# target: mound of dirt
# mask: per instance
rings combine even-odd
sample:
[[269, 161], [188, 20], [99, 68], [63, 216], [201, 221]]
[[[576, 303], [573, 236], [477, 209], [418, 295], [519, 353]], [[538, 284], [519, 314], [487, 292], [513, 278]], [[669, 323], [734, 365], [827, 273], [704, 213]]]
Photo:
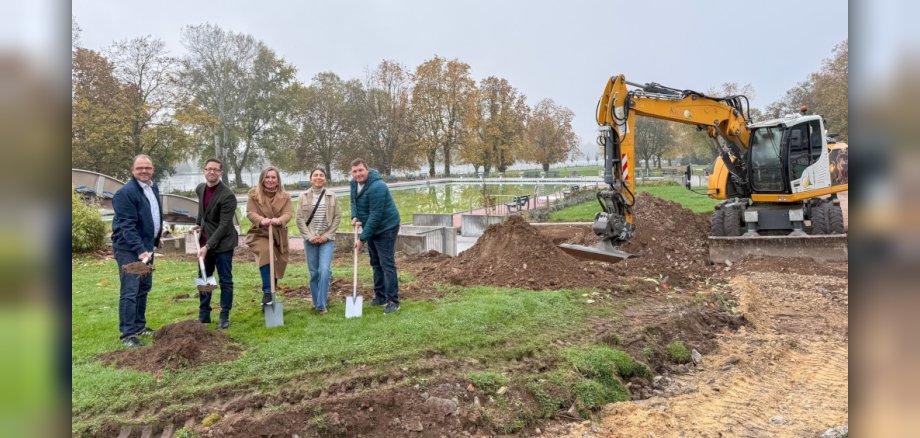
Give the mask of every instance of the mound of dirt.
[[584, 263], [565, 253], [519, 216], [515, 215], [508, 218], [504, 223], [491, 225], [471, 248], [454, 258], [423, 270], [418, 276], [423, 283], [440, 282], [464, 286], [477, 285], [488, 285], [537, 289], [548, 289], [607, 286], [619, 280], [617, 276], [592, 263]]
[[679, 285], [684, 284], [694, 276], [705, 276], [713, 271], [708, 262], [708, 251], [709, 215], [694, 213], [677, 203], [669, 201], [644, 193], [639, 193], [634, 207], [636, 231], [634, 237], [620, 248], [637, 256], [636, 260], [630, 260], [625, 264], [620, 264], [617, 268], [629, 270], [632, 275], [659, 278], [669, 277], [668, 283]]
[[140, 371], [156, 372], [166, 369], [173, 370], [196, 367], [205, 363], [226, 361], [234, 359], [240, 354], [241, 348], [234, 344], [224, 333], [209, 329], [208, 325], [192, 320], [168, 325], [154, 332], [152, 345], [131, 350], [116, 351], [101, 355], [100, 360], [107, 364], [122, 368], [128, 368]]

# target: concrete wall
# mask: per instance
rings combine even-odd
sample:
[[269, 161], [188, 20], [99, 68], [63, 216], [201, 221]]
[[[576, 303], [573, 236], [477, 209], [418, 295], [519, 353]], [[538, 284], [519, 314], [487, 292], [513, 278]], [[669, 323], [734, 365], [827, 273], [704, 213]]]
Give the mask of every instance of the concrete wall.
[[[401, 251], [407, 254], [417, 254], [427, 252], [427, 240], [426, 236], [405, 234], [401, 233], [397, 236], [396, 251]], [[344, 232], [336, 232], [336, 248], [352, 248], [354, 241], [353, 234]]]
[[468, 237], [479, 236], [483, 234], [485, 230], [489, 225], [501, 223], [505, 220], [506, 216], [475, 215], [467, 214], [461, 214], [461, 236]]
[[413, 220], [412, 225], [419, 226], [453, 227], [453, 214], [442, 214], [420, 213], [415, 213], [413, 216]]

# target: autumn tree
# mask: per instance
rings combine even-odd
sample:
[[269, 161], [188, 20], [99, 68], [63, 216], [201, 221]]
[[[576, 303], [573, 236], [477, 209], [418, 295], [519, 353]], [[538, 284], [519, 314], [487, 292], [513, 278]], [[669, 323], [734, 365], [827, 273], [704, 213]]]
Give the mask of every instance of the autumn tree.
[[580, 139], [575, 133], [572, 124], [574, 117], [574, 112], [567, 108], [556, 104], [552, 99], [544, 99], [536, 104], [527, 122], [527, 142], [523, 156], [526, 160], [542, 164], [543, 171], [548, 171], [551, 164], [563, 162], [571, 155], [579, 153], [578, 146]]
[[384, 175], [391, 175], [394, 170], [416, 168], [417, 164], [416, 156], [413, 152], [412, 123], [410, 119], [410, 78], [404, 67], [395, 61], [385, 60], [369, 73], [363, 87], [352, 89], [354, 95], [353, 104], [357, 115], [354, 139], [357, 146], [355, 155], [363, 155], [370, 164]]
[[477, 141], [470, 143], [483, 155], [472, 158], [475, 162], [482, 163], [484, 174], [488, 176], [493, 166], [500, 172], [504, 172], [522, 154], [525, 130], [525, 123], [529, 110], [525, 102], [525, 97], [505, 79], [491, 76], [480, 81], [478, 101], [478, 109]]
[[355, 95], [348, 90], [361, 86], [355, 79], [350, 85], [333, 72], [323, 72], [314, 76], [311, 85], [300, 90], [293, 114], [297, 131], [293, 146], [290, 150], [293, 155], [288, 161], [274, 160], [284, 169], [295, 171], [309, 169], [317, 165], [321, 165], [330, 172], [334, 166], [341, 168], [344, 161], [355, 158], [348, 155], [350, 137], [354, 131], [355, 117], [351, 112], [353, 107], [349, 99]]
[[444, 176], [450, 176], [450, 168], [456, 148], [465, 141], [469, 135], [469, 113], [474, 110], [476, 102], [474, 101], [476, 85], [470, 74], [470, 66], [456, 59], [448, 61], [436, 56], [419, 65], [413, 77], [412, 101], [413, 117], [416, 123], [417, 143], [429, 166], [429, 175], [434, 176], [436, 161], [439, 157], [444, 161]]
[[72, 167], [91, 170], [125, 180], [130, 177], [131, 160], [134, 154], [131, 143], [132, 121], [131, 101], [134, 90], [117, 80], [111, 62], [99, 52], [78, 47], [74, 51], [72, 73]]
[[184, 160], [190, 155], [193, 145], [192, 139], [173, 117], [178, 94], [178, 70], [179, 60], [168, 55], [163, 41], [148, 36], [115, 42], [108, 50], [109, 57], [112, 61], [116, 78], [130, 89], [129, 112], [131, 120], [131, 132], [130, 137], [133, 154], [149, 154], [158, 168], [154, 178], [161, 179], [174, 173], [175, 165]]
[[[671, 134], [671, 123], [665, 120], [648, 117], [638, 117], [635, 122], [635, 155], [645, 161], [645, 169], [648, 174], [653, 159], [658, 159], [668, 150], [673, 147], [673, 140]], [[660, 160], [657, 166], [660, 167]]]

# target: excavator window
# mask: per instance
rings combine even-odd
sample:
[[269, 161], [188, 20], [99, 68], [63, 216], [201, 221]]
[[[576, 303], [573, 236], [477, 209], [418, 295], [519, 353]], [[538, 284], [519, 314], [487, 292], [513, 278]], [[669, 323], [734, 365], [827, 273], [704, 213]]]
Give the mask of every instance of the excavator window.
[[789, 133], [789, 158], [790, 180], [795, 180], [801, 178], [805, 169], [810, 166], [820, 158], [823, 146], [820, 122], [817, 119], [812, 121], [791, 127]]
[[750, 148], [751, 154], [751, 179], [752, 187], [755, 192], [781, 192], [784, 188], [782, 154], [780, 145], [783, 132], [783, 126], [757, 128], [752, 131]]

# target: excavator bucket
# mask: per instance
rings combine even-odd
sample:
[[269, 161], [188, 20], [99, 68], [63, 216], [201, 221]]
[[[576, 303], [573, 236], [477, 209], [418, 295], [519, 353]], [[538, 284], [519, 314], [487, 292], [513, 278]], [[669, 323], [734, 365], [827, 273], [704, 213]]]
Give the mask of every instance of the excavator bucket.
[[634, 256], [631, 254], [620, 250], [606, 241], [602, 241], [592, 246], [587, 246], [563, 243], [559, 245], [560, 249], [576, 257], [584, 259], [597, 260], [612, 263], [616, 263]]
[[848, 240], [846, 234], [833, 235], [770, 236], [709, 237], [709, 254], [710, 262], [717, 263], [734, 262], [748, 256], [795, 257], [811, 258], [816, 261], [848, 261]]

